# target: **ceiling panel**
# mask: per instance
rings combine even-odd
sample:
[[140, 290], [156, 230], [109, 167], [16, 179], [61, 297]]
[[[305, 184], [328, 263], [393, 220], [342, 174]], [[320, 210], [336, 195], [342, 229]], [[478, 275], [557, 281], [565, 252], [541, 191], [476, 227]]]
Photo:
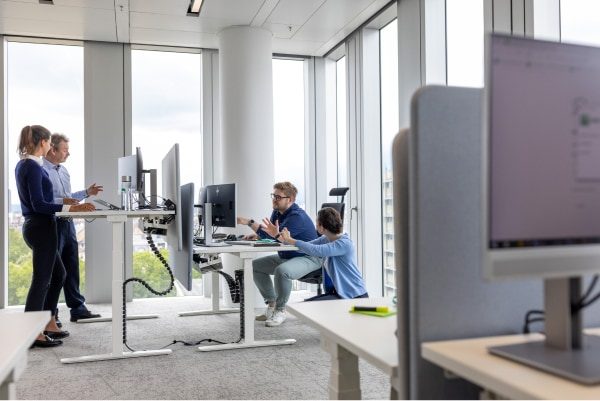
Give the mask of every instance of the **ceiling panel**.
[[130, 33], [131, 41], [138, 44], [148, 44], [153, 45], [193, 47], [198, 48], [217, 48], [218, 42], [216, 35], [211, 34], [183, 31], [160, 30], [137, 28], [133, 28]]
[[131, 12], [130, 19], [131, 28], [140, 28], [166, 30], [212, 33], [217, 33], [225, 27], [234, 25], [233, 21], [204, 18], [202, 17], [194, 17], [167, 15], [151, 14], [145, 13]]
[[295, 25], [302, 26], [311, 16], [314, 13], [327, 1], [325, 0], [304, 0], [300, 1], [296, 0], [280, 0], [276, 7], [267, 19], [268, 22], [287, 25]]
[[345, 27], [351, 21], [355, 18], [373, 2], [373, 0], [328, 0], [322, 5], [294, 36], [294, 39], [317, 41], [325, 42]]
[[133, 43], [206, 48], [216, 48], [218, 44], [217, 35], [223, 28], [234, 25], [261, 25], [273, 33], [273, 51], [280, 53], [315, 55], [322, 55], [342, 40], [386, 4], [390, 0], [205, 0], [200, 17], [186, 17], [189, 0], [54, 0], [54, 5], [39, 4], [39, 0], [0, 0], [0, 34], [4, 34], [66, 39], [129, 42]]

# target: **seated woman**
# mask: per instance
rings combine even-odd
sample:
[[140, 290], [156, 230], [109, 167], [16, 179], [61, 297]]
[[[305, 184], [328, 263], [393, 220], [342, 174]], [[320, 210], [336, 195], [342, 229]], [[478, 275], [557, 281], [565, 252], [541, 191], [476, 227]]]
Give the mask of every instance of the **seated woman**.
[[[282, 230], [279, 237], [284, 243], [296, 246], [303, 252], [310, 256], [325, 257], [324, 270], [325, 293], [308, 299], [305, 301], [358, 298], [367, 298], [368, 294], [356, 262], [356, 255], [353, 243], [347, 234], [342, 233], [343, 224], [340, 215], [335, 209], [327, 207], [320, 210], [317, 216], [317, 230], [321, 236], [314, 240], [307, 242], [293, 239], [287, 229]], [[332, 287], [327, 285], [327, 277], [331, 280]]]

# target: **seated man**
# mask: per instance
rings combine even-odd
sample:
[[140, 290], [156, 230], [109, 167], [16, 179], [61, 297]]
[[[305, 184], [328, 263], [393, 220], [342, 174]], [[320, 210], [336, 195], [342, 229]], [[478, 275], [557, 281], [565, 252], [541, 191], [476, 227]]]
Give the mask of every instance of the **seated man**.
[[356, 254], [353, 242], [348, 235], [342, 232], [343, 224], [340, 214], [333, 208], [327, 207], [320, 210], [317, 217], [317, 230], [322, 236], [313, 241], [307, 242], [295, 239], [285, 227], [281, 232], [280, 239], [286, 244], [294, 245], [307, 254], [326, 258], [324, 264], [324, 276], [330, 280], [324, 280], [326, 284], [325, 293], [305, 300], [310, 301], [355, 298], [368, 298], [367, 290], [356, 261]]
[[[256, 320], [265, 321], [266, 326], [271, 327], [278, 326], [286, 320], [285, 307], [290, 295], [292, 287], [292, 280], [300, 278], [309, 273], [320, 268], [320, 259], [295, 251], [281, 251], [276, 255], [271, 255], [255, 259], [253, 263], [254, 281], [266, 303], [267, 307], [263, 315], [257, 316]], [[294, 238], [309, 241], [317, 238], [317, 233], [311, 218], [295, 202], [298, 191], [294, 185], [289, 182], [281, 182], [273, 185], [272, 202], [273, 211], [270, 219], [263, 219], [262, 225], [254, 220], [238, 216], [237, 223], [249, 226], [261, 238], [267, 238], [278, 239], [280, 236], [279, 229], [287, 228]], [[274, 275], [274, 286], [269, 275]]]

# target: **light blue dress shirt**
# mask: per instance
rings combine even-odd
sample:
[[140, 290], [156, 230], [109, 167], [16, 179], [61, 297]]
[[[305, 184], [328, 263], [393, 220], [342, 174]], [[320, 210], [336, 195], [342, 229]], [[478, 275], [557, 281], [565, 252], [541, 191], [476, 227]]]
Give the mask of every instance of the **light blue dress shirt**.
[[344, 234], [334, 241], [330, 241], [325, 235], [309, 242], [297, 240], [296, 245], [301, 251], [309, 255], [326, 258], [324, 266], [325, 270], [330, 277], [332, 281], [337, 294], [343, 298], [354, 298], [367, 293], [366, 287], [363, 280], [357, 265], [355, 248], [352, 241], [348, 235]]
[[67, 169], [63, 166], [59, 164], [54, 164], [44, 158], [43, 161], [43, 167], [48, 173], [49, 178], [52, 183], [54, 198], [54, 202], [58, 204], [63, 204], [63, 198], [73, 198], [81, 201], [87, 197], [87, 190], [78, 191], [73, 193], [71, 192], [70, 175]]

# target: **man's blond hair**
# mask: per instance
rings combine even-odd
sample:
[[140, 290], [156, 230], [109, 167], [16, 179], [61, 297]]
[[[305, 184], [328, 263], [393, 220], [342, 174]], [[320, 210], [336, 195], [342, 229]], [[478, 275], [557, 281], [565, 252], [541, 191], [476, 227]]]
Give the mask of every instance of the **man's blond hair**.
[[290, 182], [287, 181], [283, 182], [279, 182], [273, 185], [273, 188], [282, 191], [285, 195], [289, 197], [294, 201], [295, 201], [298, 192], [297, 188]]

